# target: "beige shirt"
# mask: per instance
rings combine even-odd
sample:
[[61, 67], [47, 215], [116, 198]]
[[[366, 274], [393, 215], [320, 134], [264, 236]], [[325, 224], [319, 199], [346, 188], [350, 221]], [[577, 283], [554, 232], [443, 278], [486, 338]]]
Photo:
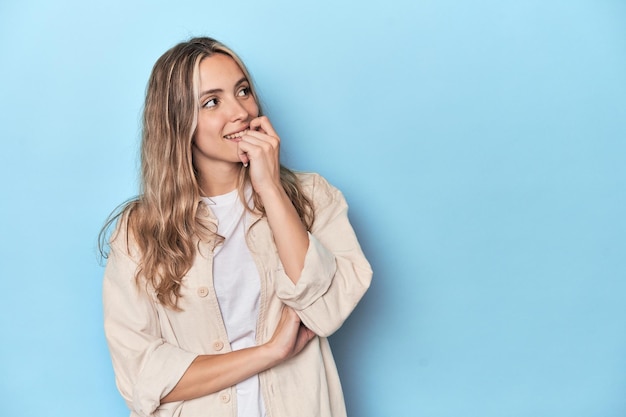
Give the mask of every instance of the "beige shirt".
[[[315, 222], [309, 234], [310, 241], [304, 268], [296, 286], [284, 272], [266, 219], [250, 213], [245, 236], [258, 268], [261, 279], [261, 295], [257, 331], [257, 343], [262, 344], [270, 339], [279, 320], [283, 303], [295, 309], [305, 325], [318, 335], [295, 357], [258, 375], [268, 417], [342, 417], [346, 414], [340, 382], [329, 345], [326, 338], [340, 327], [369, 287], [372, 271], [362, 252], [347, 216], [348, 207], [341, 193], [316, 174], [298, 174], [303, 186], [303, 192], [312, 199], [315, 210]], [[237, 409], [235, 387], [189, 401], [160, 404], [160, 400], [172, 390], [196, 356], [202, 354], [219, 354], [231, 351], [212, 282], [213, 242], [201, 242], [192, 267], [184, 278], [179, 303], [183, 311], [173, 311], [162, 306], [151, 292], [136, 284], [134, 277], [137, 264], [137, 251], [132, 245], [128, 248], [125, 231], [120, 231], [111, 242], [111, 250], [104, 276], [103, 291], [105, 331], [110, 350], [118, 388], [131, 410], [131, 416], [188, 417], [236, 417]], [[204, 203], [204, 215], [210, 221], [216, 221]]]

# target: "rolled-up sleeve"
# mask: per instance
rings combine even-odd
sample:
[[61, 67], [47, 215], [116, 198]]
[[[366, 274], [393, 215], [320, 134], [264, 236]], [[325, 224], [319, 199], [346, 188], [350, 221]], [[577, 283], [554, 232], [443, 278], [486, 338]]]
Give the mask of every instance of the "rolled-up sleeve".
[[118, 388], [130, 409], [142, 416], [151, 416], [159, 406], [161, 399], [173, 389], [197, 355], [167, 343], [161, 337], [155, 304], [147, 294], [143, 285], [137, 285], [134, 278], [137, 265], [125, 251], [124, 247], [113, 242], [105, 271], [103, 286], [104, 325], [105, 332], [111, 355]]
[[311, 195], [315, 211], [315, 221], [309, 235], [309, 245], [305, 259], [304, 267], [297, 284], [293, 283], [285, 273], [283, 269], [279, 268], [275, 283], [277, 296], [287, 305], [297, 311], [304, 324], [319, 336], [327, 337], [337, 330], [353, 310], [368, 288], [372, 277], [372, 270], [362, 251], [348, 217], [348, 206], [341, 192], [329, 184], [320, 175], [312, 174], [312, 186]]

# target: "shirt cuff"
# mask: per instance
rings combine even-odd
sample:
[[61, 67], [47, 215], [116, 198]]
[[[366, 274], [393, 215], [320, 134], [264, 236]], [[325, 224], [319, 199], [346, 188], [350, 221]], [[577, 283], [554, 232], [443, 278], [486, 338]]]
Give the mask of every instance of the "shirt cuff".
[[173, 390], [193, 361], [198, 355], [194, 353], [188, 352], [169, 344], [163, 343], [154, 349], [154, 351], [150, 354], [139, 375], [133, 393], [133, 407], [136, 412], [142, 415], [151, 416], [161, 403], [161, 399]]
[[335, 257], [316, 237], [309, 233], [309, 245], [306, 255], [303, 269], [297, 284], [294, 284], [286, 274], [281, 263], [279, 266], [275, 284], [277, 296], [287, 305], [298, 311], [308, 307], [325, 294], [331, 284], [337, 268]]

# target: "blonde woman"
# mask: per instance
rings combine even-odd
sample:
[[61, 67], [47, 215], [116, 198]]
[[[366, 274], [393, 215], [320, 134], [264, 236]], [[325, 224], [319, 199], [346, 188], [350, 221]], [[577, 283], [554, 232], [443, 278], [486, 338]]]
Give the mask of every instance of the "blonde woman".
[[346, 415], [339, 378], [326, 337], [339, 328], [366, 291], [373, 275], [347, 218], [347, 205], [340, 192], [316, 174], [294, 173], [279, 164], [280, 139], [269, 120], [263, 115], [249, 73], [235, 53], [212, 38], [195, 38], [171, 48], [156, 62], [148, 84], [144, 111], [142, 146], [142, 187], [138, 197], [124, 206], [109, 223], [117, 222], [110, 243], [103, 287], [105, 330], [119, 389], [134, 416], [333, 417]]

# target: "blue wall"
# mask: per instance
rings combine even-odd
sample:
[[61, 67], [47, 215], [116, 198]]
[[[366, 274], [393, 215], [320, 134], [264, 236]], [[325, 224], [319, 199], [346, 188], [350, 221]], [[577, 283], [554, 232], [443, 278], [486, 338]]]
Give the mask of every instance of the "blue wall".
[[96, 252], [96, 237], [105, 217], [117, 204], [137, 192], [139, 122], [144, 88], [153, 63], [168, 47], [192, 35], [204, 34], [218, 37], [242, 55], [255, 76], [269, 114], [282, 137], [284, 161], [294, 169], [318, 171], [343, 190], [351, 205], [351, 217], [375, 270], [373, 287], [347, 323], [332, 339], [352, 417], [625, 416], [626, 407], [626, 2], [620, 0], [504, 1], [499, 0], [283, 1], [112, 1], [96, 3], [74, 0], [0, 2], [0, 182], [0, 275], [3, 298], [0, 317], [0, 414], [10, 416], [126, 416], [128, 411], [117, 393], [102, 329], [100, 290], [102, 271]]

